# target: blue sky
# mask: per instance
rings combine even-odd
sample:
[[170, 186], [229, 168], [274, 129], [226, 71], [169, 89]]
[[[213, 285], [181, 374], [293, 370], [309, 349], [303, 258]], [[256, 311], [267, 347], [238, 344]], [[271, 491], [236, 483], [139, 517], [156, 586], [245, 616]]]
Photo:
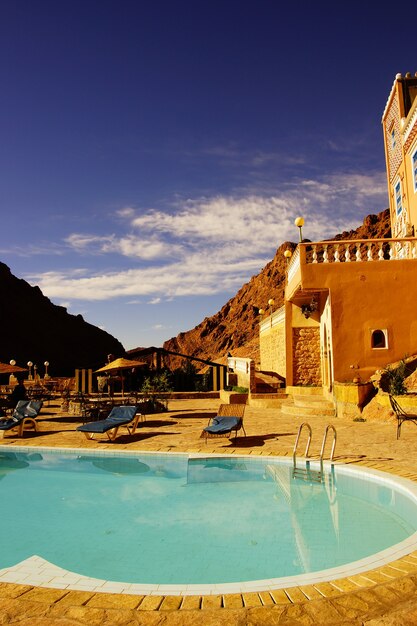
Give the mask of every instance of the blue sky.
[[277, 247], [285, 240], [298, 240], [294, 217], [305, 216], [304, 236], [317, 240], [359, 225], [365, 215], [387, 208], [381, 116], [396, 73], [417, 70], [414, 26], [417, 9], [407, 6], [407, 18], [395, 23], [382, 5], [352, 1], [348, 3], [255, 1], [188, 1], [2, 0], [0, 7], [0, 193], [0, 258], [16, 275], [39, 287], [54, 302], [116, 336], [128, 348], [161, 344], [165, 340], [191, 328], [214, 313], [274, 256]]

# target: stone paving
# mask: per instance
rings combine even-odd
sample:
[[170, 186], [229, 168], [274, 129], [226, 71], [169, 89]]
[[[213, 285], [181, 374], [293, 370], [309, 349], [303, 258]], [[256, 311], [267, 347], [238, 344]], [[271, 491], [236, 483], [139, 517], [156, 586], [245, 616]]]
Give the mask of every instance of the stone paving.
[[[369, 626], [404, 626], [417, 624], [417, 551], [378, 569], [334, 581], [267, 592], [205, 596], [142, 596], [123, 594], [111, 594], [36, 587], [0, 582], [0, 624], [16, 623], [33, 626], [53, 624], [72, 625], [90, 624], [119, 625], [131, 624], [179, 626], [191, 624], [243, 626], [306, 625], [341, 626], [365, 624]], [[27, 432], [21, 440], [8, 433], [0, 443], [12, 446], [26, 445], [95, 449], [165, 451], [289, 456], [292, 451], [300, 419], [282, 415], [279, 409], [246, 408], [245, 423], [247, 435], [231, 441], [221, 438], [209, 439], [207, 444], [199, 436], [209, 417], [215, 413], [220, 401], [215, 399], [170, 400], [168, 413], [148, 416], [133, 437], [122, 434], [111, 444], [104, 436], [97, 441], [89, 441], [75, 431], [80, 419], [60, 412], [59, 405], [45, 406], [39, 417], [39, 430], [37, 434]], [[313, 429], [312, 456], [318, 455], [325, 426], [331, 421], [337, 430], [336, 462], [354, 463], [417, 480], [417, 428], [412, 424], [403, 425], [401, 440], [396, 441], [396, 423], [358, 422], [337, 418], [332, 419], [312, 417], [309, 421]]]

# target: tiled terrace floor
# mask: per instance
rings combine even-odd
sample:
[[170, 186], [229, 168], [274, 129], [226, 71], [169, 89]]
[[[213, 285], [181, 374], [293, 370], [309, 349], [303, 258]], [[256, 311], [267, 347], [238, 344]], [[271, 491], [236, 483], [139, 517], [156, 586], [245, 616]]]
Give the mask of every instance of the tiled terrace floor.
[[[73, 625], [86, 624], [115, 625], [134, 624], [171, 626], [189, 624], [244, 626], [248, 625], [318, 625], [341, 626], [365, 624], [369, 626], [404, 625], [417, 624], [417, 552], [374, 571], [331, 582], [268, 592], [215, 596], [166, 597], [100, 593], [42, 588], [0, 582], [0, 624], [16, 623], [34, 626], [52, 624]], [[287, 456], [291, 454], [300, 420], [286, 417], [277, 409], [264, 409], [247, 407], [245, 421], [247, 437], [240, 437], [232, 442], [226, 439], [210, 439], [207, 444], [199, 437], [209, 415], [215, 413], [219, 400], [171, 400], [168, 413], [148, 417], [133, 437], [122, 435], [112, 444], [103, 437], [100, 441], [88, 441], [74, 430], [80, 421], [72, 416], [60, 413], [58, 405], [45, 406], [39, 418], [39, 434], [25, 434], [22, 440], [8, 434], [0, 441], [2, 445], [51, 446], [95, 449], [169, 451]], [[361, 423], [336, 418], [332, 420], [337, 430], [336, 462], [355, 463], [417, 480], [417, 428], [411, 424], [404, 424], [401, 439], [397, 442], [394, 423]], [[312, 454], [318, 453], [327, 419], [310, 418], [313, 434]]]

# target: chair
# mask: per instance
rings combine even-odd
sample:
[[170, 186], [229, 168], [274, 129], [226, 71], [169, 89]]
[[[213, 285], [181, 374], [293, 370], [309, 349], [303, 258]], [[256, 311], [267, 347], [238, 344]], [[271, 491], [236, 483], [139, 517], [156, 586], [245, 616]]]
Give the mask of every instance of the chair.
[[81, 425], [76, 430], [84, 433], [87, 439], [93, 439], [96, 434], [103, 434], [105, 433], [110, 441], [114, 441], [121, 426], [126, 426], [128, 432], [132, 435], [135, 433], [139, 420], [142, 416], [137, 410], [137, 406], [117, 406], [112, 409], [106, 419], [92, 422]]
[[3, 437], [5, 431], [17, 429], [17, 433], [19, 437], [23, 437], [23, 431], [27, 428], [33, 427], [36, 432], [37, 428], [36, 418], [42, 408], [43, 402], [40, 400], [19, 400], [11, 417], [0, 419], [0, 437]]
[[240, 429], [242, 429], [246, 437], [246, 434], [243, 423], [243, 419], [246, 405], [242, 404], [222, 404], [219, 408], [217, 415], [209, 420], [208, 426], [202, 430], [201, 437], [205, 437], [207, 444], [207, 437], [219, 437], [230, 436], [233, 431], [235, 432], [235, 438]]
[[401, 434], [401, 426], [404, 421], [410, 421], [417, 425], [417, 414], [406, 413], [400, 406], [395, 398], [391, 395], [389, 395], [390, 404], [396, 416], [397, 420], [397, 439], [399, 439]]

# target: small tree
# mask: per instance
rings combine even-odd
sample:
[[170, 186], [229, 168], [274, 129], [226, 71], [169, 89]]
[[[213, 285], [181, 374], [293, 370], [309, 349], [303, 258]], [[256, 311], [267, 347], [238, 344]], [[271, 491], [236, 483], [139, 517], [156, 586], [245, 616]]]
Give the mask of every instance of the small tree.
[[164, 371], [151, 377], [146, 377], [140, 390], [144, 395], [145, 399], [149, 404], [150, 409], [154, 412], [159, 412], [166, 411], [168, 407], [168, 400], [160, 394], [171, 392], [172, 388], [168, 372]]

